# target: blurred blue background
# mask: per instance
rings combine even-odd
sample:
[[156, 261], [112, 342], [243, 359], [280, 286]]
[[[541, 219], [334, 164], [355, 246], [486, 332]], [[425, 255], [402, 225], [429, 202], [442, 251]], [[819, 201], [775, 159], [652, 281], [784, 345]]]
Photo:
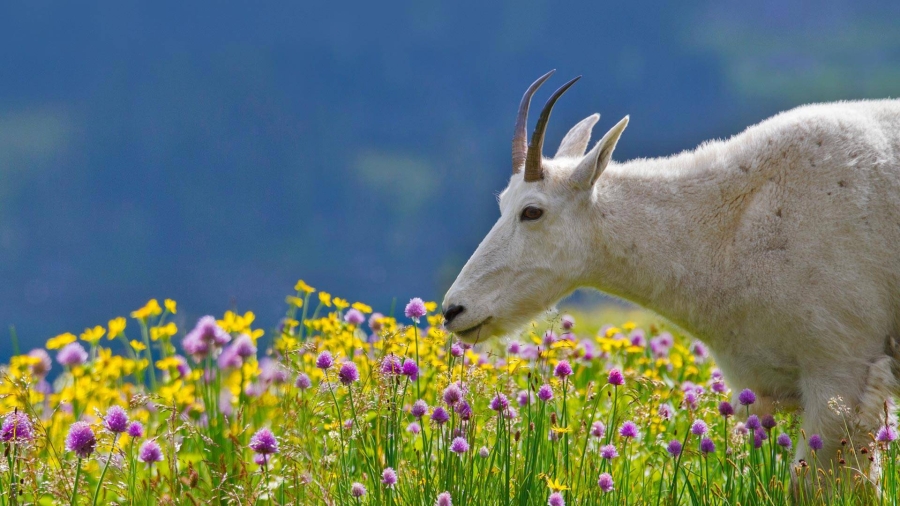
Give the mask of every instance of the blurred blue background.
[[0, 357], [11, 351], [6, 326], [15, 324], [25, 347], [65, 331], [75, 332], [138, 308], [150, 297], [178, 299], [183, 320], [232, 308], [255, 310], [263, 325], [273, 326], [284, 309], [284, 298], [298, 278], [341, 296], [387, 309], [394, 297], [438, 299], [499, 214], [492, 194], [503, 188], [509, 175], [509, 147], [516, 106], [527, 84], [549, 69], [558, 68], [550, 90], [574, 75], [585, 75], [557, 106], [547, 135], [550, 152], [571, 124], [596, 110], [604, 115], [598, 128], [604, 131], [627, 113], [633, 119], [616, 152], [616, 159], [671, 154], [712, 138], [729, 136], [778, 111], [806, 102], [900, 95], [900, 3], [892, 1], [701, 1], [660, 7], [659, 2], [568, 2], [505, 0], [493, 2], [265, 2], [253, 4], [186, 5], [182, 2], [64, 2], [9, 0], [0, 4], [0, 297]]

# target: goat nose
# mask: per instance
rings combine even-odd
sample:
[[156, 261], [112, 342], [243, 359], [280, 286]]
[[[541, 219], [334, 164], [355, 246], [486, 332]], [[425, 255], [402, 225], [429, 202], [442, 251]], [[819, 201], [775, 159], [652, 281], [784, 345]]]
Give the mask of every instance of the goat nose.
[[445, 322], [449, 324], [454, 319], [460, 314], [464, 312], [466, 307], [462, 306], [453, 304], [445, 310], [443, 314]]

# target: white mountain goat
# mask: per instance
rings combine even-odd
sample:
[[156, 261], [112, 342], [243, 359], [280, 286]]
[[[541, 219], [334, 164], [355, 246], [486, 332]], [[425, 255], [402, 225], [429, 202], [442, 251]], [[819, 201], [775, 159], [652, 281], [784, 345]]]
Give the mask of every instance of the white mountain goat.
[[[885, 421], [884, 405], [898, 392], [900, 317], [900, 100], [859, 101], [804, 106], [773, 117], [725, 141], [710, 141], [692, 151], [665, 158], [611, 162], [611, 155], [629, 119], [622, 119], [585, 155], [591, 131], [600, 116], [594, 113], [571, 128], [553, 158], [542, 157], [544, 134], [553, 104], [577, 78], [555, 92], [542, 111], [529, 146], [526, 140], [526, 122], [531, 96], [552, 72], [538, 79], [525, 93], [518, 112], [512, 151], [512, 178], [498, 200], [501, 214], [443, 299], [446, 328], [468, 343], [513, 332], [578, 287], [591, 287], [656, 311], [706, 343], [734, 393], [750, 387], [760, 397], [757, 408], [768, 412], [773, 404], [802, 407], [805, 435], [820, 434], [826, 445], [818, 455], [835, 455], [848, 423], [852, 445], [864, 445]], [[851, 413], [839, 416], [829, 406], [829, 400], [840, 397]], [[806, 444], [799, 443], [797, 459], [806, 457]]]

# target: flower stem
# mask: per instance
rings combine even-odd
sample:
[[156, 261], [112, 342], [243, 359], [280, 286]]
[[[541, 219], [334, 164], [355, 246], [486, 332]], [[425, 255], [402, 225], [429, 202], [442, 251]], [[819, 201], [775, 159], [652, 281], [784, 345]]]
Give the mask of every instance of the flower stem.
[[107, 458], [99, 479], [97, 485], [93, 498], [92, 505], [96, 505], [102, 486], [103, 481], [116, 448], [116, 445], [119, 435], [120, 434], [116, 433], [113, 440], [112, 447], [110, 453]]
[[82, 459], [78, 457], [76, 468], [76, 472], [72, 495], [70, 503], [71, 506], [75, 506], [76, 502], [78, 487], [81, 471], [81, 465]]

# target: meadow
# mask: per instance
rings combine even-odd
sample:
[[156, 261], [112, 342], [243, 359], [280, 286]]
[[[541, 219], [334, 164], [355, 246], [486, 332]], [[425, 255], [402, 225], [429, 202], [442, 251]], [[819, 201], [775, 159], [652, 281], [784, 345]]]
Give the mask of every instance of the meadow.
[[[592, 314], [550, 314], [514, 339], [466, 346], [443, 331], [436, 304], [415, 299], [384, 315], [299, 282], [286, 300], [286, 313], [278, 329], [258, 329], [253, 312], [226, 311], [221, 317], [204, 317], [188, 328], [177, 328], [177, 302], [152, 300], [130, 314], [76, 334], [68, 333], [50, 338], [43, 349], [19, 350], [0, 371], [0, 448], [0, 506], [31, 504], [120, 504], [481, 505], [742, 504], [900, 504], [900, 442], [890, 421], [863, 446], [844, 445], [837, 464], [812, 452], [810, 460], [793, 464], [793, 449], [802, 439], [815, 449], [821, 436], [799, 431], [799, 413], [748, 415], [757, 397], [750, 391], [740, 392], [736, 403], [702, 342], [692, 341], [664, 323], [632, 322], [627, 313], [604, 313], [605, 325]], [[850, 417], [837, 398], [831, 409]], [[804, 486], [792, 488], [792, 472]]]

